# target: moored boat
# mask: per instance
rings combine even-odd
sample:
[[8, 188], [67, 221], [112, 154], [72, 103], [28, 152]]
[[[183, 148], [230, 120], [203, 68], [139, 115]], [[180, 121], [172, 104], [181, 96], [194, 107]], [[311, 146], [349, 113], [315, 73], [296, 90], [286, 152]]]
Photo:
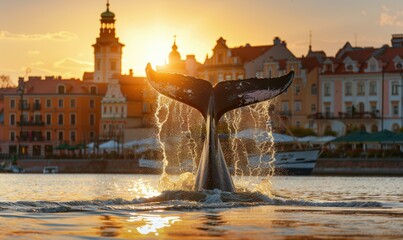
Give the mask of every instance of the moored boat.
[[[305, 150], [298, 150], [279, 152], [274, 153], [274, 163], [273, 161], [274, 173], [276, 175], [310, 175], [315, 166], [321, 152], [321, 149], [309, 149]], [[272, 160], [272, 156], [268, 155], [254, 155], [248, 157], [249, 162], [249, 166], [255, 168], [260, 167], [264, 172], [271, 171], [270, 163]]]

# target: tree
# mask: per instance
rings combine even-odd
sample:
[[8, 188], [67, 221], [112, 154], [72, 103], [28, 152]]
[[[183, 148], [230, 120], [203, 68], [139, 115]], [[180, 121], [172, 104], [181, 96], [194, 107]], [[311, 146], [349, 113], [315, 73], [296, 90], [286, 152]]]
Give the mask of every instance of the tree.
[[16, 87], [15, 84], [12, 83], [9, 76], [7, 76], [3, 74], [1, 75], [0, 76], [0, 88], [11, 88]]

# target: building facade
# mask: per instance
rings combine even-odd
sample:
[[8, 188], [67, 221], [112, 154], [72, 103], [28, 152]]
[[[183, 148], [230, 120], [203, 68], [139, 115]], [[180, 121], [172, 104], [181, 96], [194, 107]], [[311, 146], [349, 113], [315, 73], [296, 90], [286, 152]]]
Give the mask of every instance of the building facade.
[[41, 79], [41, 77], [29, 77], [27, 81], [20, 77], [19, 87], [3, 93], [4, 108], [3, 112], [4, 120], [1, 129], [1, 144], [2, 153], [15, 154], [26, 156], [45, 156], [53, 154], [55, 146], [65, 143], [72, 145], [83, 144], [87, 143], [96, 138], [98, 133], [100, 113], [100, 102], [105, 93], [106, 85], [84, 82], [77, 79], [73, 79], [65, 80], [60, 78], [48, 77]]
[[392, 46], [385, 45], [379, 48], [367, 47], [368, 48], [352, 47], [350, 43], [346, 43], [339, 51], [335, 57], [325, 59], [320, 74], [320, 103], [317, 115], [313, 118], [317, 121], [319, 134], [323, 134], [327, 132], [335, 132], [339, 135], [343, 135], [354, 130], [364, 130], [370, 132], [376, 132], [385, 129], [393, 131], [399, 131], [403, 126], [403, 60], [403, 48], [393, 43], [397, 41], [392, 36]]

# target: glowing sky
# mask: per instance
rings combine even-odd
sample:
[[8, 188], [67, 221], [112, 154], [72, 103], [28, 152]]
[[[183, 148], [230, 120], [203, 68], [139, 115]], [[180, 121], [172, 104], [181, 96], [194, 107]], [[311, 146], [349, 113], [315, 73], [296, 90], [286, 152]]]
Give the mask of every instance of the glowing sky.
[[[232, 47], [248, 44], [254, 45], [271, 45], [274, 37], [278, 36], [287, 42], [289, 48], [297, 57], [307, 53], [309, 42], [309, 32], [312, 31], [312, 42], [313, 50], [323, 50], [332, 57], [348, 40], [352, 45], [380, 47], [384, 44], [390, 44], [391, 34], [403, 33], [403, 0], [368, 0], [364, 1], [340, 0], [335, 1], [315, 0], [149, 0], [110, 0], [110, 10], [116, 14], [116, 23], [117, 35], [125, 45], [123, 56], [123, 73], [127, 73], [130, 68], [134, 69], [134, 75], [144, 76], [144, 69], [148, 61], [161, 64], [165, 61], [171, 49], [174, 34], [177, 36], [177, 45], [183, 58], [188, 54], [195, 54], [198, 62], [204, 62], [206, 54], [211, 55], [211, 50], [220, 36], [227, 40], [227, 46]], [[0, 74], [9, 75], [15, 83], [18, 76], [24, 76], [26, 68], [31, 68], [31, 76], [60, 75], [66, 78], [74, 77], [81, 78], [84, 71], [93, 71], [93, 50], [92, 45], [99, 34], [99, 21], [101, 12], [105, 11], [106, 0], [0, 0]]]

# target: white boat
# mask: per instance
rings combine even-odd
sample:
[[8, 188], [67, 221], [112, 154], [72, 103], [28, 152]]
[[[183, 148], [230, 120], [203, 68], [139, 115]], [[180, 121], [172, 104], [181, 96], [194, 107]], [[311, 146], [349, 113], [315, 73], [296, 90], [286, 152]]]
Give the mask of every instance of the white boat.
[[[321, 149], [310, 149], [306, 150], [300, 150], [280, 152], [276, 152], [274, 156], [274, 170], [276, 175], [310, 175], [315, 166], [317, 160], [321, 152]], [[258, 155], [248, 156], [249, 166], [253, 168], [260, 168], [263, 170], [270, 171], [270, 162], [272, 158], [270, 155], [264, 155], [262, 156]]]
[[44, 174], [53, 173], [58, 173], [58, 166], [47, 166], [43, 168], [43, 172]]

